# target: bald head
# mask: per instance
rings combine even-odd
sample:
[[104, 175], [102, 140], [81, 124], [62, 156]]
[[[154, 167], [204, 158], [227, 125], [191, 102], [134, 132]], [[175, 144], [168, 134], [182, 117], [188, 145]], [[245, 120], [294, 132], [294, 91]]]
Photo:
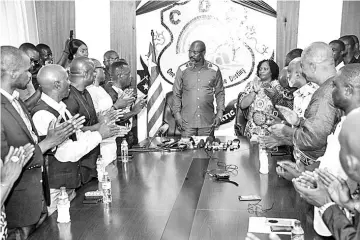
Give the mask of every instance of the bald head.
[[96, 59], [92, 58], [89, 59], [94, 63], [94, 67], [97, 68], [98, 68], [102, 67], [101, 63], [99, 63], [101, 62]]
[[302, 70], [304, 75], [308, 81], [313, 82], [319, 85], [321, 85], [328, 79], [336, 74], [335, 64], [333, 57], [333, 52], [330, 46], [323, 42], [314, 42], [304, 49], [301, 56], [301, 60]]
[[191, 44], [190, 49], [193, 45], [195, 47], [193, 48], [198, 48], [200, 52], [201, 51], [206, 51], [206, 47], [204, 42], [200, 40], [197, 40], [195, 41]]
[[355, 110], [345, 118], [346, 119], [342, 125], [341, 131], [339, 135], [339, 140], [341, 148], [340, 151], [340, 158], [341, 164], [344, 170], [349, 177], [356, 182], [360, 183], [360, 150], [359, 146], [360, 138], [360, 110]]
[[302, 53], [301, 57], [303, 61], [308, 61], [312, 63], [316, 63], [331, 62], [332, 58], [332, 50], [329, 45], [323, 42], [315, 42], [311, 44], [306, 48], [304, 50]]
[[80, 57], [73, 59], [73, 60], [70, 65], [70, 78], [69, 78], [71, 83], [76, 85], [80, 88], [78, 90], [82, 89], [92, 84], [94, 80], [96, 75], [95, 70], [95, 66], [93, 61], [86, 57]]
[[88, 71], [89, 69], [93, 69], [95, 66], [93, 62], [93, 61], [86, 57], [78, 57], [71, 62], [70, 67], [70, 74], [83, 74], [83, 73]]
[[38, 73], [37, 78], [39, 84], [42, 88], [43, 92], [49, 95], [49, 93], [56, 89], [56, 82], [67, 81], [68, 75], [66, 71], [62, 66], [55, 64], [50, 64], [41, 68]]

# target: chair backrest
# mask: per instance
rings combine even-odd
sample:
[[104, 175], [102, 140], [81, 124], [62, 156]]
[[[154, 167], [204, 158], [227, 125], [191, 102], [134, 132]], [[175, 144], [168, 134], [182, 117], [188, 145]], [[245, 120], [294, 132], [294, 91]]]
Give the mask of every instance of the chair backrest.
[[247, 123], [247, 119], [248, 109], [246, 109], [242, 110], [240, 107], [240, 100], [242, 96], [245, 93], [241, 92], [240, 92], [237, 99], [236, 112], [236, 117], [234, 127], [235, 132], [236, 136], [244, 136], [244, 133], [245, 127]]
[[164, 135], [171, 136], [180, 136], [181, 134], [178, 129], [176, 125], [175, 118], [173, 114], [172, 107], [173, 109], [173, 92], [171, 91], [166, 94], [166, 100], [164, 108], [163, 121], [169, 124], [169, 128], [166, 134]]

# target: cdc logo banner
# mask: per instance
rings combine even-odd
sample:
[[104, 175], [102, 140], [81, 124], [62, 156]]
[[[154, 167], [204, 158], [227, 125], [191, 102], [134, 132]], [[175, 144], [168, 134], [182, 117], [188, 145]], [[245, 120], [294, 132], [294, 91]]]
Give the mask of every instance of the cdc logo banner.
[[[234, 136], [234, 124], [237, 95], [243, 90], [247, 82], [252, 80], [256, 73], [257, 62], [269, 58], [274, 54], [276, 35], [276, 19], [240, 5], [229, 0], [187, 0], [178, 2], [159, 10], [138, 16], [136, 20], [137, 28], [137, 51], [139, 55], [138, 69], [141, 70], [146, 67], [140, 62], [140, 58], [146, 59], [151, 30], [154, 30], [154, 43], [156, 47], [158, 64], [165, 92], [171, 91], [177, 69], [182, 64], [188, 61], [188, 51], [192, 41], [201, 40], [206, 43], [206, 52], [205, 59], [219, 66], [221, 71], [225, 88], [226, 106], [222, 123], [216, 134], [221, 135]], [[138, 76], [138, 82], [144, 80], [144, 76]]]

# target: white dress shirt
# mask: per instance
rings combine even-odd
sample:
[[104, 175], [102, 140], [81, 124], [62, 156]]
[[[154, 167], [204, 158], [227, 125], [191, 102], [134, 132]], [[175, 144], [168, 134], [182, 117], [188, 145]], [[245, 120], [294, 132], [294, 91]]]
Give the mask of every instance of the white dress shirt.
[[[323, 156], [317, 159], [320, 163], [319, 168], [327, 168], [329, 172], [346, 180], [349, 178], [341, 166], [339, 155], [341, 146], [338, 138], [343, 124], [346, 118], [346, 116], [343, 116], [340, 121], [337, 125], [334, 133], [329, 135], [327, 139], [327, 145], [326, 150]], [[321, 215], [318, 208], [314, 206], [314, 230], [321, 235], [326, 236], [330, 236], [331, 234], [322, 220]], [[360, 111], [360, 107], [350, 112], [347, 116], [349, 115]]]
[[[107, 111], [108, 110], [112, 107], [113, 103], [111, 98], [109, 94], [100, 86], [91, 85], [86, 88], [88, 91], [93, 101], [94, 107], [97, 114], [103, 111]], [[107, 164], [113, 161], [117, 158], [117, 153], [116, 136], [114, 137], [108, 138], [103, 140], [100, 145], [100, 150], [102, 157], [105, 162], [105, 164]]]
[[[83, 132], [79, 129], [76, 133], [77, 140], [75, 141], [68, 139], [59, 145], [58, 146], [55, 155], [58, 161], [63, 162], [75, 162], [77, 161], [97, 146], [102, 140], [100, 133], [96, 131], [93, 132], [89, 131]], [[33, 119], [34, 124], [38, 132], [39, 136], [47, 135], [49, 125], [52, 121], [56, 121], [58, 119], [53, 114], [45, 110], [40, 110], [34, 114]], [[70, 119], [72, 116], [70, 112], [66, 109], [66, 105], [62, 102], [57, 102], [44, 93], [42, 93], [41, 98], [48, 105], [59, 113], [65, 121]]]
[[341, 67], [342, 68], [344, 66], [345, 66], [342, 60], [336, 67], [336, 71], [339, 71]]
[[8, 92], [0, 88], [0, 93], [4, 95], [10, 102], [15, 109], [19, 114], [26, 126], [32, 137], [34, 142], [37, 144], [38, 142], [38, 138], [34, 131], [33, 132], [32, 126], [30, 120], [26, 114], [23, 110], [18, 100], [19, 98], [19, 93], [15, 90], [11, 96]]
[[318, 88], [319, 86], [316, 84], [309, 82], [297, 90], [293, 93], [294, 99], [294, 110], [298, 115], [300, 117], [304, 117], [305, 110], [306, 110], [309, 104], [313, 94]]

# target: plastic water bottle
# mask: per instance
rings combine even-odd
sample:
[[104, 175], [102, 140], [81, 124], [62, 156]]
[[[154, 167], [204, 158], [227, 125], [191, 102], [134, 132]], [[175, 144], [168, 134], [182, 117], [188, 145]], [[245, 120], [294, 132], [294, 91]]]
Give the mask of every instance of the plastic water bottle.
[[62, 223], [66, 223], [70, 222], [70, 213], [69, 211], [70, 207], [70, 203], [67, 192], [65, 187], [61, 187], [60, 190], [61, 192], [58, 201], [57, 205], [57, 209], [58, 213], [57, 222]]
[[259, 172], [263, 174], [268, 174], [269, 170], [268, 158], [267, 154], [266, 149], [262, 148], [263, 147], [259, 145], [259, 157], [260, 167]]
[[102, 156], [103, 155], [99, 155], [96, 162], [97, 175], [98, 179], [98, 190], [101, 191], [102, 191], [102, 183], [104, 171]]
[[298, 220], [297, 219], [294, 223], [294, 226], [291, 232], [291, 240], [304, 240], [304, 232], [301, 226], [301, 222]]
[[121, 144], [121, 157], [123, 162], [128, 162], [128, 144], [126, 140], [127, 139], [123, 139], [122, 143]]
[[103, 203], [107, 204], [112, 202], [111, 184], [111, 182], [107, 172], [104, 172], [102, 184], [103, 196]]

